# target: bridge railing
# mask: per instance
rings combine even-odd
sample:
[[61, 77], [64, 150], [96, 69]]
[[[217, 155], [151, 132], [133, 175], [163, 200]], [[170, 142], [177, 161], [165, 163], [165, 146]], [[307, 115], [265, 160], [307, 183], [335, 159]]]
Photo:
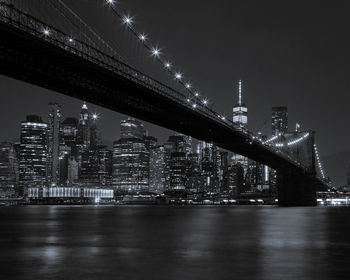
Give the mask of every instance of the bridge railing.
[[243, 130], [231, 121], [223, 118], [218, 113], [206, 106], [202, 105], [200, 99], [196, 100], [196, 107], [186, 101], [187, 99], [186, 95], [154, 79], [112, 56], [104, 53], [87, 43], [73, 38], [69, 35], [42, 21], [18, 9], [12, 5], [5, 2], [0, 2], [0, 20], [4, 23], [12, 26], [61, 48], [66, 51], [85, 59], [103, 68], [111, 71], [117, 74], [160, 94], [166, 98], [168, 98], [201, 114], [208, 118], [220, 123], [223, 126], [232, 129], [244, 139], [245, 139], [251, 144], [257, 144], [269, 150], [295, 165], [302, 168], [308, 169], [285, 153], [269, 144], [265, 143], [254, 134], [248, 131]]

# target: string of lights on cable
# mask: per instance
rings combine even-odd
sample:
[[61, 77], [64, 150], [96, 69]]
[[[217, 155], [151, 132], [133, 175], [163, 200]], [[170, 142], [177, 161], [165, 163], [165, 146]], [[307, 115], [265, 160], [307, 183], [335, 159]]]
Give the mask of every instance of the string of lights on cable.
[[[186, 102], [191, 103], [194, 109], [200, 105], [206, 107], [209, 103], [208, 98], [200, 98], [201, 95], [199, 91], [193, 87], [192, 83], [188, 81], [186, 82], [183, 74], [179, 71], [174, 70], [175, 68], [174, 64], [170, 61], [164, 58], [164, 55], [159, 47], [151, 44], [150, 39], [147, 34], [142, 32], [138, 32], [134, 24], [134, 18], [131, 16], [122, 12], [118, 6], [118, 1], [114, 0], [105, 0], [105, 1], [114, 13], [127, 28], [135, 37], [155, 59], [160, 64], [162, 68], [170, 74], [179, 84], [183, 86], [185, 90], [189, 93], [189, 97], [186, 100]], [[226, 118], [222, 116], [217, 116], [224, 120], [226, 120]]]

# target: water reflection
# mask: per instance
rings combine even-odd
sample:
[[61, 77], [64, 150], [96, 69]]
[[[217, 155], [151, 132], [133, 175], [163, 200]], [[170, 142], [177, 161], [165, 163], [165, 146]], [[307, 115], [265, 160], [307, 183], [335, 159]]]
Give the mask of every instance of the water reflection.
[[350, 208], [288, 208], [266, 207], [151, 207], [144, 206], [120, 207], [77, 207], [31, 206], [14, 208], [0, 208], [0, 261], [4, 275], [8, 275], [8, 279], [73, 279], [102, 279], [106, 278], [131, 279], [301, 279], [319, 279], [340, 278], [350, 273], [350, 268], [346, 264], [350, 249], [350, 225], [346, 222], [350, 216]]

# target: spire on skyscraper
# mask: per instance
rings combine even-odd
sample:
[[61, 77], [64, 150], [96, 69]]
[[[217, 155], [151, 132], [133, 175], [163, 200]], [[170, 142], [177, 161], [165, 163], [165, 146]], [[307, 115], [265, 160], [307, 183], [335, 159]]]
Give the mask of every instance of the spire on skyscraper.
[[88, 108], [85, 101], [84, 101], [82, 106], [82, 110], [87, 110]]
[[242, 80], [239, 80], [239, 96], [238, 105], [241, 106], [242, 104]]
[[238, 102], [233, 108], [233, 122], [238, 125], [240, 129], [247, 129], [248, 118], [247, 114], [248, 110], [246, 106], [243, 104], [242, 99], [242, 80], [239, 80], [238, 87]]

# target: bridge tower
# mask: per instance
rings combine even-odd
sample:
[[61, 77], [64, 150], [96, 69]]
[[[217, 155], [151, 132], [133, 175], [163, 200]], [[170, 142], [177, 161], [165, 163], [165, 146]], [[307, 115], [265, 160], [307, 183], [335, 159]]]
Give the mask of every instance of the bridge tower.
[[308, 135], [301, 144], [292, 145], [293, 141], [285, 142], [284, 145], [284, 151], [298, 160], [305, 167], [304, 174], [301, 174], [299, 168], [281, 167], [277, 172], [278, 203], [281, 206], [316, 206], [316, 198], [317, 182], [316, 175], [315, 152], [314, 148], [315, 140], [315, 131], [308, 131], [306, 135]]

